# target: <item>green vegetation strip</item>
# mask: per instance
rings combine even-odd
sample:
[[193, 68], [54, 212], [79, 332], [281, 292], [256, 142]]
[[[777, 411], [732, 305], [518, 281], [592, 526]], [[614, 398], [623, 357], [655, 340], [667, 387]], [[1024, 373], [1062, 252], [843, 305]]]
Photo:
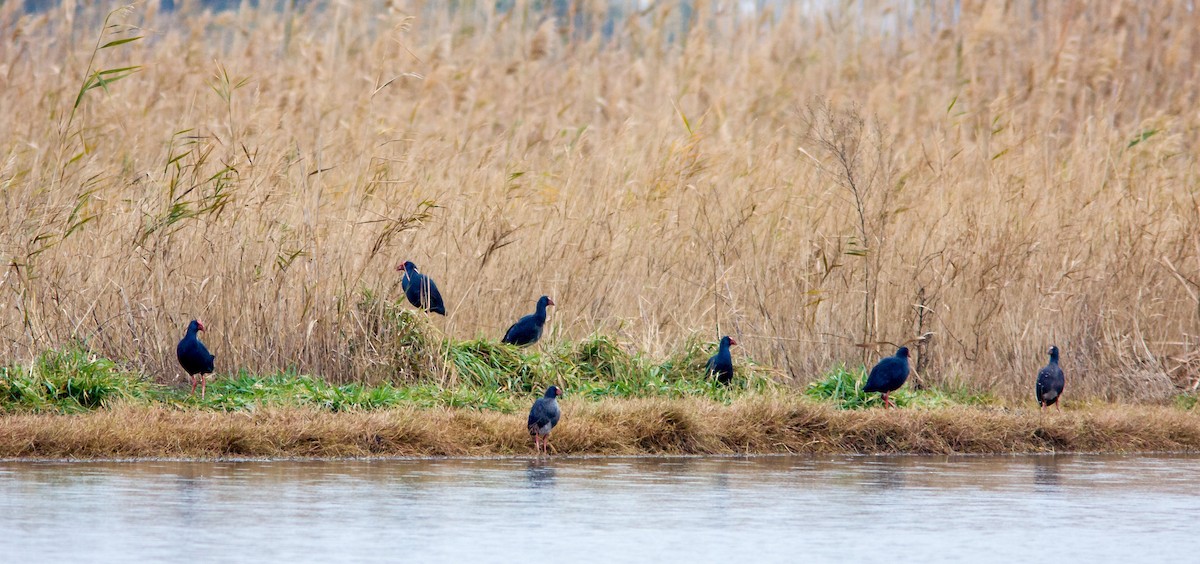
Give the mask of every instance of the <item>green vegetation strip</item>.
[[[456, 408], [513, 413], [522, 411], [547, 385], [556, 384], [566, 389], [567, 398], [591, 401], [634, 398], [699, 399], [727, 405], [738, 399], [793, 395], [793, 388], [781, 383], [782, 375], [749, 361], [741, 360], [733, 386], [723, 387], [704, 374], [704, 364], [716, 344], [689, 341], [682, 352], [661, 362], [627, 352], [608, 337], [596, 336], [577, 343], [565, 343], [545, 351], [522, 349], [483, 340], [441, 343], [449, 374], [429, 374], [373, 384], [357, 383], [335, 384], [320, 378], [288, 371], [266, 375], [242, 373], [210, 377], [206, 397], [190, 393], [187, 387], [164, 385], [78, 347], [45, 352], [30, 365], [0, 367], [0, 413], [79, 413], [118, 406], [148, 406], [233, 412], [268, 408], [307, 407], [335, 412], [409, 408]], [[833, 368], [825, 377], [799, 390], [805, 398], [838, 409], [855, 410], [882, 406], [879, 394], [863, 394], [864, 369]], [[935, 408], [957, 406], [994, 406], [1002, 403], [990, 394], [965, 387], [914, 389], [911, 384], [891, 395], [899, 408]], [[1179, 395], [1175, 407], [1191, 411], [1197, 404], [1195, 395]]]

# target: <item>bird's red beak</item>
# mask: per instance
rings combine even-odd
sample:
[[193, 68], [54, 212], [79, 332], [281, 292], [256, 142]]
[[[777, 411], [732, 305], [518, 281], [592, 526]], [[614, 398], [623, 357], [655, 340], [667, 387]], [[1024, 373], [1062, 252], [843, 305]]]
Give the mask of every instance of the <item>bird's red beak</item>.
[[552, 306], [556, 305], [553, 299], [548, 298], [547, 303], [547, 305]]
[[404, 264], [402, 263], [396, 267], [396, 270], [399, 271], [405, 271]]
[[200, 331], [204, 331], [207, 329], [206, 328], [202, 321], [198, 320], [197, 319], [197, 324], [199, 332]]
[[731, 346], [736, 345], [738, 345], [737, 341], [735, 340], [731, 337], [730, 340], [730, 344]]

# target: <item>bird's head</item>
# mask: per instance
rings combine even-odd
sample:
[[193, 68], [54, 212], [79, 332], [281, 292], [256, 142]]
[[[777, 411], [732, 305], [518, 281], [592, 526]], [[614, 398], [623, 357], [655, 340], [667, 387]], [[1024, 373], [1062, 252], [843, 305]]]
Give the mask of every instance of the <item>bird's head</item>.
[[543, 308], [547, 306], [552, 306], [556, 305], [554, 301], [548, 296], [543, 295], [539, 298], [538, 303], [538, 307]]
[[562, 396], [563, 392], [556, 386], [552, 386], [548, 387], [544, 395], [544, 397], [553, 399]]
[[405, 261], [402, 265], [397, 266], [396, 270], [406, 272], [417, 272], [417, 266], [411, 261]]
[[195, 329], [197, 331], [205, 331], [206, 328], [202, 321], [198, 319], [193, 319], [189, 324], [189, 330]]
[[1052, 345], [1047, 352], [1052, 360], [1057, 360], [1059, 357], [1059, 350], [1057, 346]]
[[723, 336], [721, 342], [722, 346], [726, 347], [738, 345], [736, 340], [729, 336]]
[[908, 347], [900, 347], [897, 351], [895, 356], [907, 359], [910, 356]]

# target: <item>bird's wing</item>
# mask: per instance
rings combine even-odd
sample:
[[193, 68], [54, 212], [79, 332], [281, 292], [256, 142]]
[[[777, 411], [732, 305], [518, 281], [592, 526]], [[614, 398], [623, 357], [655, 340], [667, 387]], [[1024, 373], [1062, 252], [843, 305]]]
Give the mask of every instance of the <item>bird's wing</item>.
[[540, 427], [550, 422], [551, 417], [545, 404], [544, 398], [539, 398], [533, 405], [530, 411], [528, 419], [528, 424], [531, 428], [535, 426]]
[[531, 329], [526, 326], [533, 324], [534, 315], [527, 315], [522, 317], [507, 330], [504, 340], [504, 342], [514, 342], [518, 339], [524, 340], [525, 334]]
[[509, 327], [504, 336], [501, 342], [508, 343], [513, 343], [515, 340], [515, 334], [519, 325], [520, 325], [520, 320]]
[[1061, 393], [1065, 386], [1065, 377], [1064, 373], [1061, 368], [1062, 367], [1055, 366], [1053, 377], [1053, 384], [1057, 391]]
[[429, 286], [429, 305], [431, 310], [435, 311], [439, 311], [443, 314], [445, 310], [444, 303], [441, 294], [433, 280], [429, 278], [427, 278]]
[[1036, 385], [1036, 389], [1037, 399], [1040, 401], [1044, 399], [1045, 394], [1050, 388], [1052, 380], [1052, 374], [1048, 367], [1044, 367], [1039, 370]]
[[871, 392], [878, 391], [883, 384], [883, 369], [884, 363], [881, 361], [874, 366], [869, 373], [868, 377], [863, 387], [863, 392]]

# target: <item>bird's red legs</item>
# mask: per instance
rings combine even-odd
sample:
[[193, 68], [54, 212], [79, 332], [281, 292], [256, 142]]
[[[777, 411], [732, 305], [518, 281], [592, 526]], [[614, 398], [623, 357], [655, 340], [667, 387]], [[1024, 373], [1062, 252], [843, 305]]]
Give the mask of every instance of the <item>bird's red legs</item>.
[[197, 383], [194, 375], [188, 374], [188, 378], [191, 382], [191, 394], [194, 395], [195, 390]]
[[888, 392], [887, 394], [886, 392], [882, 394], [882, 397], [884, 409], [887, 409], [890, 405], [889, 399], [888, 396]]
[[1061, 401], [1059, 401], [1055, 403], [1055, 406], [1058, 411], [1061, 412]]

